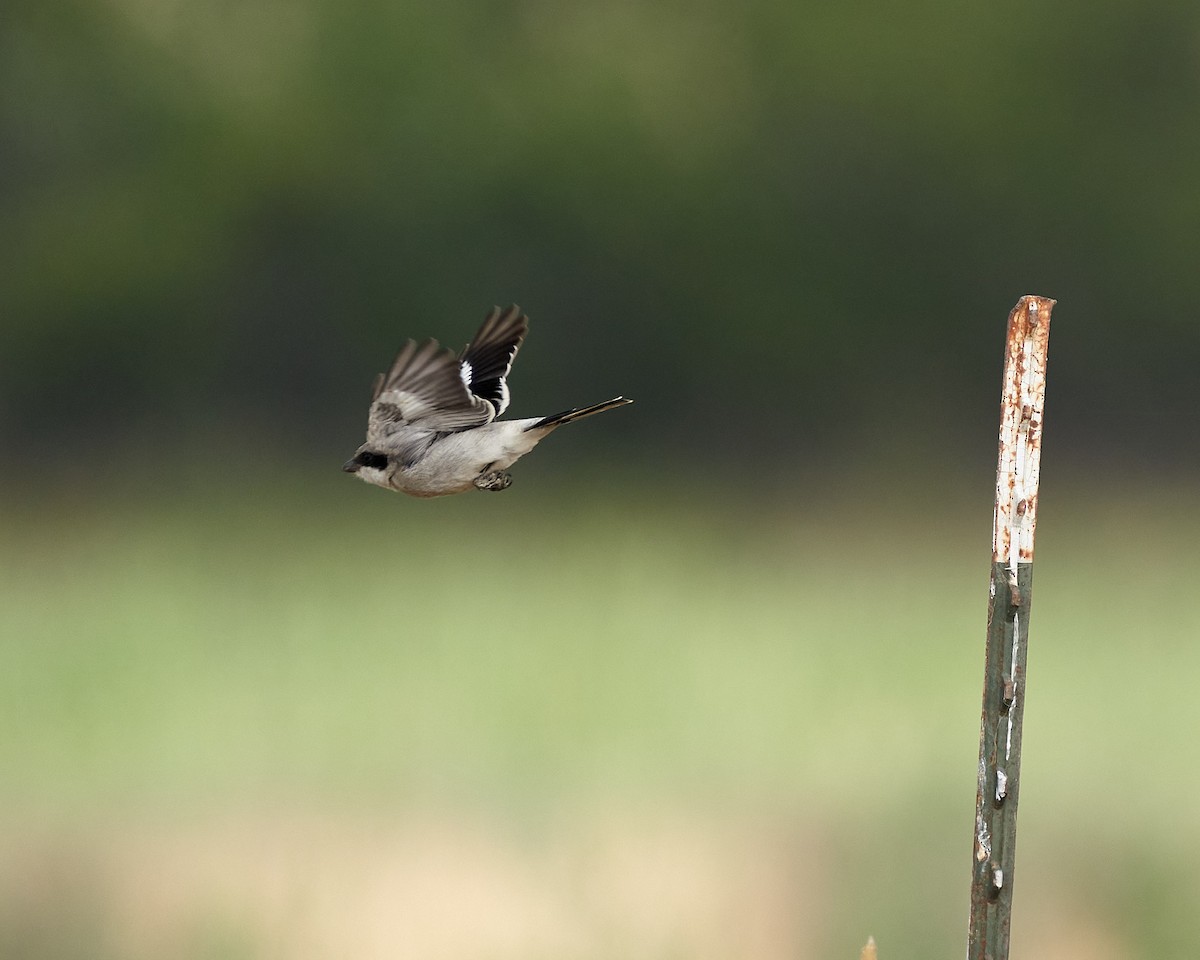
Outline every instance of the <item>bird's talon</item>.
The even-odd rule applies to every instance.
[[[474,485],[481,490],[496,491],[507,489],[512,483],[512,476],[506,472],[500,471],[490,471],[481,474],[474,482]]]

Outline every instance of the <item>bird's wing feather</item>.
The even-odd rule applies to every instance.
[[[528,330],[528,319],[515,304],[503,311],[498,307],[494,307],[482,324],[474,338],[464,349],[460,357],[462,378],[471,394],[491,403],[497,417],[508,407],[509,391],[506,380],[514,358]]]
[[[377,384],[376,391],[369,413],[367,442],[383,442],[405,427],[413,427],[432,432],[452,432],[472,428],[488,422],[495,417],[493,404],[470,393],[460,374],[459,360],[454,353],[433,339],[419,343],[409,340],[401,350],[389,371]]]

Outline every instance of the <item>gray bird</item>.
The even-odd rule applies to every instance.
[[[474,339],[457,355],[434,340],[406,341],[388,372],[376,377],[368,419],[367,440],[342,468],[371,484],[419,497],[437,497],[471,490],[504,490],[512,483],[507,469],[559,426],[633,402],[622,397],[540,418],[497,420],[510,403],[506,379],[518,349],[528,330],[528,319],[515,304],[502,312],[497,306],[487,315]]]

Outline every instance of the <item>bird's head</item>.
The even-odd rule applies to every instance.
[[[388,482],[390,462],[386,454],[371,450],[365,445],[357,451],[355,456],[344,463],[342,469],[347,472],[355,474],[366,482],[386,488],[390,486]]]

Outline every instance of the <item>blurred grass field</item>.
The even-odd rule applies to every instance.
[[[264,957],[565,958],[851,957],[872,933],[885,960],[961,955],[965,939],[990,530],[991,490],[899,492],[744,484],[735,491],[671,481],[627,485],[601,473],[556,477],[527,468],[508,493],[420,503],[365,488],[333,472],[312,487],[272,488],[260,473],[231,481],[188,472],[166,492],[151,479],[39,494],[9,490],[0,557],[4,668],[0,678],[0,956],[25,958]],[[1200,716],[1196,697],[1200,520],[1186,485],[1099,490],[1084,479],[1044,486],[1033,614],[1013,955],[1089,959],[1188,955],[1199,888],[1200,829],[1187,801],[1200,785],[1192,750]]]

